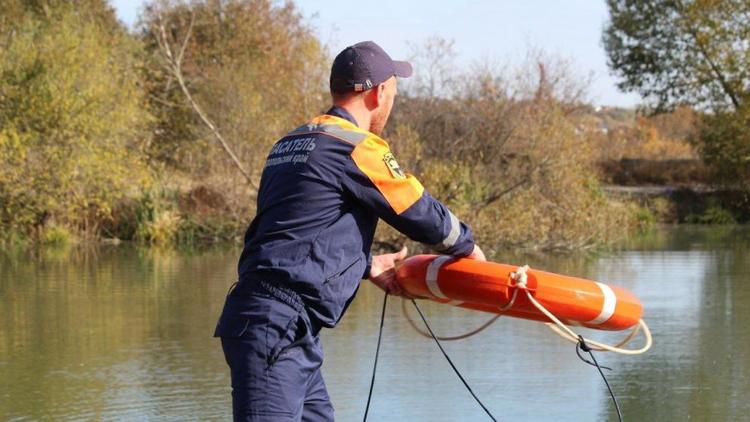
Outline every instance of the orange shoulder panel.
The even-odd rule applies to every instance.
[[[408,173],[403,173],[395,162],[388,145],[385,141],[374,135],[370,135],[353,149],[351,155],[356,165],[373,183],[385,198],[396,214],[400,214],[410,207],[421,198],[424,188],[414,176]]]

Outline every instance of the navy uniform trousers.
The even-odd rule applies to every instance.
[[[250,289],[235,287],[228,295],[223,314],[219,321],[214,336],[220,337],[225,357],[231,371],[233,413],[235,421],[334,421],[334,412],[321,373],[323,354],[318,333],[321,328],[313,326],[299,297],[292,292],[278,288],[266,282],[256,282]]]

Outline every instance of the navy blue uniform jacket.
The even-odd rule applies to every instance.
[[[244,247],[238,265],[240,288],[245,284],[263,280],[294,291],[301,297],[311,319],[326,327],[334,327],[354,296],[361,279],[367,277],[371,260],[370,250],[379,217],[412,240],[430,245],[441,253],[457,256],[466,256],[472,252],[474,244],[470,229],[442,204],[431,196],[413,176],[401,170],[384,140],[368,131],[358,128],[354,119],[345,109],[335,107],[323,115],[289,133],[277,142],[270,151],[263,171],[257,199],[257,214],[245,234]],[[241,304],[227,303],[225,313],[241,309]],[[231,295],[228,300],[242,300],[240,296]]]

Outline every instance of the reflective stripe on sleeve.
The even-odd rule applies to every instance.
[[[455,245],[459,237],[461,228],[459,219],[450,211],[449,212],[450,230],[446,236],[441,242],[438,246],[438,249],[443,250],[447,249]]]

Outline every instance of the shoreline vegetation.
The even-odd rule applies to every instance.
[[[292,128],[325,111],[328,102],[327,79],[331,54],[293,4],[259,0],[147,2],[137,28],[130,31],[119,22],[106,0],[9,0],[0,13],[0,244],[55,245],[92,241],[179,245],[240,241],[254,213],[255,194],[265,158],[274,142]],[[704,163],[700,141],[703,114],[687,106],[654,116],[632,110],[592,106],[587,98],[589,80],[576,72],[571,62],[532,50],[523,64],[513,67],[479,63],[467,70],[458,68],[452,42],[434,37],[411,49],[417,75],[402,83],[385,136],[402,166],[416,175],[428,190],[472,226],[478,242],[489,251],[513,248],[547,251],[586,250],[612,246],[638,231],[665,222],[740,224],[750,219],[748,192],[722,182],[712,166]],[[406,239],[381,223],[374,247],[392,249]]]

